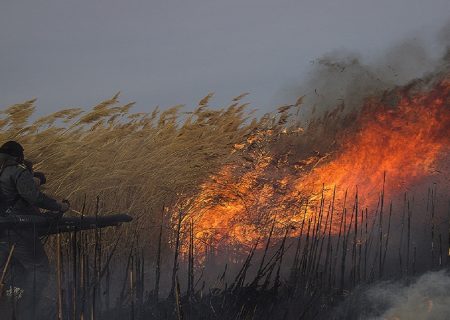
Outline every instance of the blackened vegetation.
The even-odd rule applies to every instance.
[[[336,310],[337,306],[362,288],[381,280],[399,280],[407,284],[415,276],[427,270],[445,268],[449,244],[448,223],[450,203],[440,200],[435,186],[429,189],[422,206],[412,195],[404,194],[396,207],[386,200],[384,191],[380,192],[377,207],[372,210],[360,207],[357,190],[353,195],[346,194],[343,204],[337,204],[334,192],[331,199],[321,198],[313,214],[304,213],[303,219],[296,225],[286,225],[282,236],[276,236],[273,228],[278,222],[274,220],[265,239],[260,239],[249,248],[246,257],[222,257],[226,253],[210,248],[204,253],[199,249],[208,244],[195,238],[195,221],[184,218],[183,211],[176,211],[175,228],[164,227],[164,216],[152,231],[160,236],[155,253],[149,254],[141,241],[145,234],[124,229],[115,230],[115,241],[105,241],[102,229],[59,236],[52,241],[57,241],[57,308],[48,308],[44,318],[73,319],[359,319],[364,313],[363,307]],[[162,255],[164,233],[171,238],[172,250],[170,255]]]

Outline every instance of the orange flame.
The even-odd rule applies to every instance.
[[[253,159],[256,164],[250,168],[240,165],[227,165],[216,175],[202,185],[191,214],[195,221],[196,237],[204,239],[217,245],[229,246],[235,244],[248,245],[267,235],[267,230],[274,218],[281,225],[293,225],[314,214],[322,194],[331,197],[336,186],[336,204],[341,204],[347,189],[353,191],[357,187],[360,202],[366,207],[376,206],[383,183],[383,176],[387,175],[386,194],[394,195],[436,173],[437,169],[450,150],[450,80],[443,80],[431,89],[412,94],[404,90],[396,93],[397,101],[394,107],[377,99],[369,100],[365,105],[358,119],[358,130],[353,130],[344,134],[339,148],[327,157],[321,159],[317,157],[303,160],[303,164],[314,163],[313,169],[305,173],[290,174],[286,169],[282,175],[273,168],[273,156],[267,153],[261,153]],[[265,132],[266,136],[273,132]],[[240,144],[238,149],[244,148]]]

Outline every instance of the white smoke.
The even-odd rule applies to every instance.
[[[429,272],[421,276],[414,282],[408,285],[402,285],[397,283],[385,284],[381,283],[371,288],[367,291],[367,299],[371,305],[384,306],[384,310],[378,310],[380,316],[371,316],[360,318],[361,319],[379,320],[383,319],[396,320],[446,320],[450,319],[450,276],[448,272],[443,271],[437,272]]]

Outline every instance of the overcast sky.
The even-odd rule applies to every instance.
[[[368,60],[381,56],[385,49],[406,38],[419,36],[428,41],[431,51],[436,44],[432,37],[450,18],[450,0],[193,0],[0,0],[0,108],[34,97],[38,99],[39,113],[51,112],[64,107],[88,107],[121,91],[121,102],[137,101],[136,111],[150,110],[157,105],[165,107],[177,104],[193,105],[210,91],[216,92],[215,103],[223,104],[243,92],[251,92],[248,100],[254,106],[267,110],[282,99],[280,92],[284,86],[294,86],[302,81],[311,66],[311,61],[330,51],[342,49],[359,53]]]

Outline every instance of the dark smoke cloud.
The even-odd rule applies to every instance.
[[[450,50],[450,21],[448,21],[446,25],[439,31],[438,36],[438,40],[443,43],[446,44],[447,48],[446,47],[447,51]]]
[[[344,105],[346,111],[354,111],[360,107],[366,97],[379,94],[388,89],[406,84],[415,79],[425,77],[429,74],[441,71],[448,63],[450,59],[450,22],[440,30],[434,39],[410,38],[389,48],[382,56],[367,63],[359,54],[337,50],[326,54],[320,58],[312,62],[312,67],[305,81],[299,86],[287,90],[290,101],[304,94],[304,109],[300,115],[302,119],[308,119],[312,116],[319,116],[325,111],[333,109],[338,106]]]

